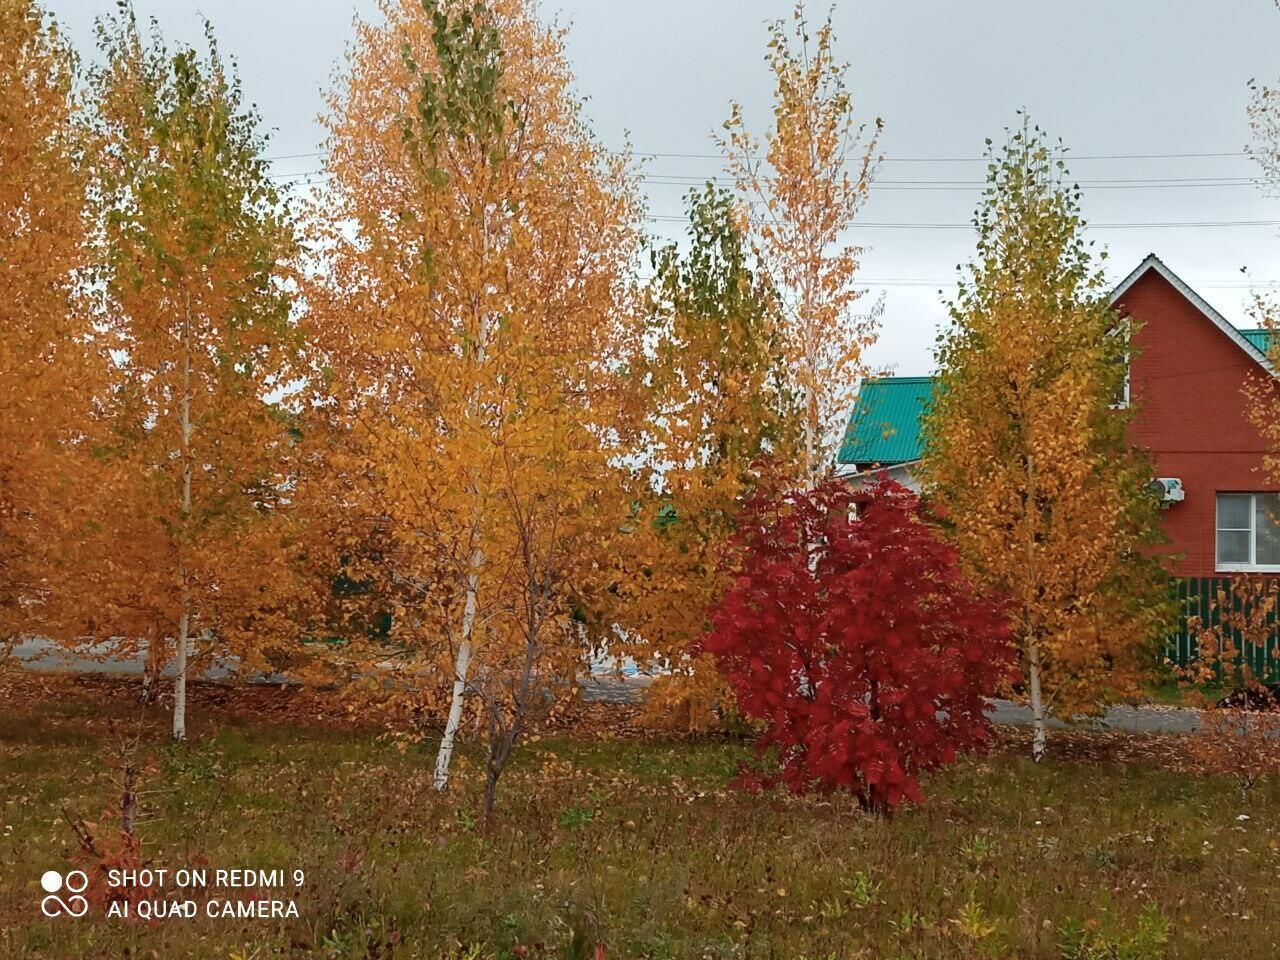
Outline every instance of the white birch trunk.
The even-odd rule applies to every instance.
[[[477,546],[472,552],[469,564],[467,590],[461,629],[461,638],[455,664],[455,675],[449,712],[435,767],[434,786],[437,791],[443,791],[448,787],[450,766],[456,735],[461,723],[469,667],[472,656],[472,636],[478,601],[479,571],[484,559],[482,550]]]
[[[1040,669],[1040,655],[1038,639],[1032,636],[1028,641],[1029,661],[1029,687],[1030,701],[1033,717],[1033,732],[1032,759],[1038,763],[1043,759],[1046,751],[1046,738],[1045,715],[1041,686]]]
[[[804,460],[804,484],[807,491],[815,490],[818,481],[816,459],[820,428],[819,400],[817,394],[817,366],[813,341],[815,337],[810,318],[812,299],[811,292],[807,288],[803,300],[802,332],[805,374],[804,395],[804,439],[805,443]],[[815,281],[811,278],[806,286],[811,287]]]
[[[807,490],[813,490],[816,486],[814,463],[816,452],[815,424],[816,416],[814,410],[816,403],[813,386],[808,384],[805,388],[805,484]]]
[[[180,614],[178,626],[176,662],[175,695],[172,736],[174,740],[184,740],[186,736],[186,686],[188,667],[189,616],[187,605],[186,589],[184,585],[183,592],[183,608]]]
[[[172,737],[176,740],[184,740],[186,736],[186,693],[190,638],[190,602],[188,574],[185,564],[185,552],[188,521],[191,507],[190,418],[190,312],[188,304],[184,315],[181,414],[181,452],[183,464],[179,574],[181,581],[181,608],[178,623],[176,659],[175,695]]]
[[[1029,667],[1028,683],[1030,704],[1033,716],[1033,734],[1032,755],[1033,761],[1038,763],[1043,759],[1046,749],[1045,712],[1041,684],[1041,654],[1038,635],[1034,626],[1028,625],[1025,635]],[[1033,576],[1038,569],[1037,564],[1035,530],[1032,513],[1038,494],[1037,476],[1034,457],[1027,455],[1027,516],[1024,517],[1026,571]]]
[[[481,493],[473,482],[471,490],[475,500],[469,539],[469,556],[465,599],[450,707],[435,767],[434,786],[437,791],[444,791],[448,787],[450,766],[456,735],[461,723],[469,668],[473,653],[472,639],[477,612],[480,573],[484,560],[482,537],[484,506],[480,499]],[[481,319],[476,352],[476,382],[468,406],[470,415],[475,416],[480,412],[481,391],[480,374],[486,359],[488,342],[491,332],[490,318],[486,316]]]

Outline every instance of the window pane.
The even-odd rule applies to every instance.
[[[1120,407],[1127,406],[1129,401],[1129,376],[1128,357],[1123,357],[1120,362],[1124,365],[1123,375],[1119,380],[1116,386],[1115,396],[1113,398],[1113,405]]]
[[[1217,535],[1217,558],[1219,563],[1249,563],[1249,541],[1250,535],[1248,531],[1219,531]]]
[[[1255,498],[1256,508],[1256,553],[1255,560],[1256,564],[1280,565],[1280,496],[1273,494],[1257,494]]]
[[[1251,527],[1250,518],[1250,512],[1252,508],[1252,497],[1248,494],[1219,494],[1217,498],[1217,526],[1219,530],[1247,530]]]

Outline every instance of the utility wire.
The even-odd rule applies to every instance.
[[[958,285],[959,280],[955,278],[948,279],[938,278],[933,279],[923,278],[885,278],[867,277],[855,279],[855,284],[859,286],[890,287],[953,287]],[[1197,289],[1233,290],[1274,289],[1280,286],[1280,281],[1262,281],[1254,283],[1238,281],[1206,281],[1195,284]]]
[[[1074,161],[1133,160],[1161,159],[1235,158],[1250,157],[1247,151],[1231,152],[1153,153],[1143,154],[1075,154],[1068,152],[1060,154],[1049,154],[1050,158]],[[992,158],[987,156],[965,157],[901,157],[887,156],[878,161],[884,163],[952,163],[989,162]],[[636,151],[630,155],[641,158],[705,159],[713,159],[723,162],[725,158],[719,154],[695,153],[668,153]],[[615,155],[624,156],[625,152],[611,152]],[[862,163],[860,158],[848,162]],[[750,159],[765,159],[753,155]]]
[[[1095,229],[1141,229],[1186,228],[1249,227],[1269,227],[1280,226],[1280,220],[1204,220],[1193,221],[1113,222],[1085,222],[1084,227]],[[854,221],[850,230],[863,229],[969,230],[975,228],[971,222],[899,222],[877,221]],[[681,216],[670,216],[650,215],[644,219],[656,222],[686,222],[686,218]]]
[[[286,160],[318,157],[323,156],[323,152],[319,151],[312,152],[283,155],[268,156],[263,158],[264,161],[270,163]]]
[[[1185,178],[1150,178],[1082,180],[1072,181],[1072,185],[1084,189],[1128,189],[1266,186],[1266,182],[1256,177],[1189,177]],[[870,191],[889,190],[961,190],[968,191],[987,188],[987,181],[965,180],[874,180],[869,187]],[[638,181],[654,185],[695,187],[705,183],[730,184],[734,182],[730,177],[654,174],[639,176]],[[293,173],[270,174],[268,178],[283,182],[311,179],[317,181],[327,180],[330,176],[323,169]]]
[[[1199,220],[1192,221],[1085,222],[1085,227],[1095,229],[1155,229],[1188,228],[1271,227],[1280,226],[1280,220]],[[931,222],[855,221],[850,229],[935,230],[968,230],[973,228],[972,222]],[[323,182],[329,176],[318,171],[313,173],[286,175],[277,175],[277,178],[296,181]],[[644,218],[647,222],[660,223],[687,223],[687,217],[680,215],[649,215]]]
[[[1129,189],[1199,188],[1265,186],[1265,181],[1252,177],[1206,177],[1202,178],[1167,178],[1069,181],[1072,186],[1092,190]],[[987,181],[873,180],[868,187],[869,192],[892,191],[961,191],[970,192],[988,187]],[[726,177],[695,177],[659,174],[641,176],[639,180],[653,185],[694,187],[704,183],[733,184],[733,179]],[[773,178],[761,178],[767,183]]]
[[[1138,160],[1161,159],[1202,159],[1247,158],[1253,155],[1247,151],[1227,152],[1149,153],[1117,154],[1073,154],[1069,152],[1049,156],[1074,161]],[[613,156],[631,156],[637,158],[676,159],[699,159],[714,160],[724,163],[726,159],[723,155],[711,153],[689,153],[626,151],[605,151]],[[885,156],[878,162],[887,163],[959,163],[988,162],[992,158],[985,156],[955,157]],[[322,150],[304,153],[263,157],[268,162],[324,156]],[[752,157],[749,159],[764,159],[761,157]],[[860,163],[861,159],[849,161]]]
[[[1176,177],[1172,178],[1112,178],[1078,181],[1074,185],[1082,189],[1144,189],[1161,188],[1261,186],[1265,183],[1253,177]],[[1280,220],[1197,220],[1177,221],[1094,222],[1085,225],[1094,229],[1151,229],[1265,227],[1280,226]],[[870,186],[871,190],[969,190],[986,188],[986,181],[913,179],[876,181]],[[851,229],[934,230],[968,230],[974,228],[971,222],[860,221],[854,223]],[[646,175],[639,178],[642,182],[654,185],[691,186],[704,182],[731,182],[730,178],[717,176],[701,177],[682,175]],[[1097,154],[1075,159],[1149,159],[1154,158],[1247,156],[1242,153],[1181,153],[1177,154]],[[271,174],[270,178],[286,184],[299,183],[311,184],[329,180],[331,175],[321,169],[294,173]],[[686,217],[679,215],[650,215],[644,219],[653,223],[686,223]],[[653,154],[642,156],[661,157],[724,159],[714,154]],[[944,162],[966,160],[971,158],[900,158],[905,161],[922,162],[929,160]],[[272,161],[322,155],[318,152],[266,158]]]

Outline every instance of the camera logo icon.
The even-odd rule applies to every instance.
[[[81,895],[88,887],[88,876],[84,871],[76,870],[68,872],[64,878],[58,871],[48,870],[42,876],[40,882],[42,888],[47,894],[41,902],[41,911],[47,917],[52,918],[65,914],[74,918],[82,917],[87,913],[89,906],[87,899]],[[58,894],[64,890],[69,894],[65,899]]]

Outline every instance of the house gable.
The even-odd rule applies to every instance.
[[[1243,331],[1234,326],[1176,275],[1154,254],[1150,254],[1111,292],[1110,303],[1114,307],[1126,313],[1126,297],[1134,286],[1153,272],[1164,280],[1244,353],[1274,376],[1278,375],[1263,346],[1266,342],[1266,331],[1253,330]]]
[[[1261,470],[1267,444],[1251,421],[1244,389],[1248,382],[1265,382],[1275,373],[1266,351],[1275,334],[1264,330],[1238,330],[1154,256],[1149,256],[1116,287],[1110,298],[1115,309],[1137,320],[1130,369],[1130,398],[1135,407],[1129,427],[1129,441],[1149,451],[1154,476],[1181,479],[1184,498],[1163,512],[1163,526],[1170,542],[1162,549],[1172,556],[1172,572],[1185,577],[1212,577],[1218,574],[1216,551],[1217,494],[1273,491],[1276,487]],[[887,468],[910,475],[923,452],[920,420],[936,385],[931,377],[869,379],[863,385],[838,460],[861,473]]]
[[[1175,574],[1190,577],[1212,577],[1218,573],[1216,551],[1217,497],[1221,493],[1267,491],[1275,488],[1261,469],[1267,443],[1250,420],[1245,387],[1250,381],[1267,382],[1273,369],[1261,347],[1267,335],[1237,330],[1155,258],[1150,257],[1116,289],[1112,299],[1117,309],[1138,320],[1130,369],[1130,395],[1136,409],[1129,425],[1129,441],[1149,451],[1155,476],[1181,479],[1185,499],[1168,507],[1162,519]]]

